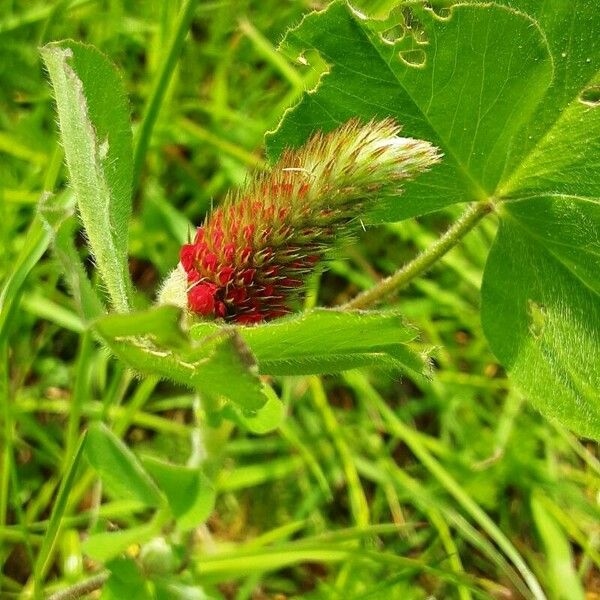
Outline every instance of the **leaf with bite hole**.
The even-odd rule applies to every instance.
[[[545,414],[559,419],[581,434],[600,438],[600,186],[600,12],[593,0],[500,0],[497,4],[465,2],[439,11],[417,3],[408,8],[401,2],[384,18],[372,19],[336,1],[323,11],[310,14],[286,36],[282,47],[291,57],[319,66],[324,60],[328,69],[315,90],[305,93],[299,104],[285,115],[277,130],[268,136],[269,155],[276,158],[286,144],[299,145],[316,129],[331,130],[355,114],[365,120],[392,116],[404,125],[404,135],[429,140],[442,150],[445,159],[427,175],[407,184],[403,196],[382,202],[372,220],[398,220],[466,201],[493,201],[498,208],[501,224],[486,267],[482,291],[482,322],[491,347],[521,390]]]

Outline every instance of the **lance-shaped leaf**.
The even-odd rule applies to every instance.
[[[72,187],[95,261],[115,308],[123,312],[128,310],[130,283],[127,261],[128,225],[131,207],[132,169],[132,140],[127,103],[121,79],[113,65],[96,48],[72,41],[62,41],[45,46],[41,52],[52,82],[57,108],[61,139],[64,149]]]

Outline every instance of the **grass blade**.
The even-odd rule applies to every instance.
[[[48,524],[46,532],[40,548],[34,569],[34,595],[39,597],[40,587],[43,579],[50,565],[53,550],[59,535],[61,525],[67,505],[69,495],[74,484],[86,439],[85,431],[80,438],[79,443],[67,468],[58,491]]]

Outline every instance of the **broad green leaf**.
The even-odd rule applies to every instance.
[[[127,337],[148,334],[156,341],[164,343],[168,346],[178,346],[187,342],[180,325],[182,314],[180,309],[174,306],[166,305],[147,310],[130,314],[114,314],[102,320],[101,329],[103,334],[110,338]]]
[[[106,58],[96,48],[72,41],[63,41],[46,45],[41,52],[53,86],[62,141],[70,176],[70,181],[94,256],[98,268],[116,309],[120,311],[127,311],[129,307],[130,284],[127,259],[128,225],[131,209],[132,167],[132,140],[127,102],[120,76]]]
[[[378,366],[408,369],[422,375],[427,367],[427,361],[405,345],[417,336],[417,331],[406,325],[401,316],[394,312],[381,312],[341,311],[320,309],[261,325],[241,328],[237,330],[257,359],[261,373],[275,375],[297,375],[334,373],[363,366]],[[191,327],[192,338],[200,339],[219,330],[216,324],[202,323]]]
[[[151,457],[145,457],[142,463],[155,480],[166,497],[179,529],[185,531],[197,527],[205,521],[213,510],[216,497],[216,493],[213,485],[199,468],[171,464]]]
[[[552,77],[552,63],[543,34],[533,20],[506,8],[492,5],[454,6],[450,18],[441,20],[431,12],[415,6],[413,16],[419,23],[411,25],[418,34],[391,40],[382,28],[397,25],[406,29],[401,12],[393,11],[389,23],[369,19],[351,10],[345,3],[335,2],[324,11],[308,15],[297,28],[288,32],[283,44],[285,51],[294,58],[305,56],[306,51],[315,49],[330,68],[315,92],[305,94],[297,107],[287,113],[276,132],[267,138],[270,157],[276,157],[286,145],[299,146],[316,129],[331,130],[355,115],[365,120],[393,116],[403,127],[403,135],[429,140],[444,152],[444,160],[429,173],[407,184],[404,194],[378,210],[377,218],[396,220],[425,213],[458,202],[486,199],[492,195],[502,177],[509,158],[518,150],[512,144],[522,126],[528,122]]]
[[[429,140],[445,153],[442,163],[414,182],[408,183],[402,197],[383,201],[373,219],[396,220],[428,212],[457,202],[486,200],[495,204],[502,222],[485,270],[482,292],[482,323],[491,347],[519,388],[544,414],[558,418],[580,434],[600,439],[600,259],[600,35],[600,12],[595,1],[529,0],[501,0],[497,4],[470,2],[460,3],[436,14],[423,3],[413,3],[409,9],[399,1],[386,19],[371,19],[337,1],[320,13],[312,13],[286,36],[283,46],[288,53],[311,63],[316,52],[329,66],[317,89],[305,94],[299,105],[285,115],[279,127],[268,139],[271,158],[277,156],[286,145],[299,146],[315,129],[333,129],[354,114],[365,119],[393,116],[404,126],[404,134]]]
[[[267,400],[256,372],[255,360],[240,336],[233,331],[215,328],[212,332],[216,334],[200,343],[188,340],[180,328],[181,311],[173,306],[164,306],[126,315],[108,315],[96,321],[95,329],[112,352],[130,366],[140,372],[167,378],[211,396],[224,396],[245,411],[257,411]]]
[[[581,0],[570,4],[548,1],[521,7],[532,11],[544,29],[555,67],[553,83],[521,139],[531,140],[515,169],[499,189],[499,194],[505,201],[501,209],[501,225],[487,264],[482,289],[482,321],[492,349],[528,398],[544,413],[559,420],[580,434],[600,439],[600,218],[600,103],[592,98],[600,82],[600,13],[596,3]]]
[[[158,507],[163,506],[165,500],[158,488],[131,450],[103,424],[97,422],[89,426],[86,450],[86,456],[90,464],[97,472],[106,487],[119,498],[138,500],[147,506]]]
[[[600,362],[597,357],[600,346],[600,304],[598,293],[583,283],[584,269],[580,274],[561,259],[552,249],[552,244],[545,245],[517,220],[508,218],[502,223],[487,263],[483,288],[482,320],[493,350],[510,374],[526,392],[529,400],[547,415],[556,418],[582,435],[596,437],[600,436]],[[555,239],[575,240],[561,236]]]

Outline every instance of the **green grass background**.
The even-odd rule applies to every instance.
[[[135,451],[185,463],[202,435],[220,467],[215,479],[219,493],[216,510],[187,546],[188,562],[177,577],[213,598],[430,598],[521,597],[530,595],[516,571],[530,570],[550,599],[600,598],[599,508],[600,472],[596,444],[583,442],[534,412],[510,385],[483,339],[478,314],[481,273],[495,228],[493,219],[484,222],[427,275],[419,279],[392,302],[420,329],[423,347],[434,345],[435,373],[431,381],[415,381],[378,370],[325,378],[292,378],[276,382],[288,409],[280,431],[261,437],[237,431],[228,439],[206,429],[192,393],[153,379],[139,380],[94,343],[84,331],[51,254],[42,247],[31,271],[18,259],[33,240],[31,225],[41,193],[66,187],[51,91],[37,49],[49,41],[71,37],[97,46],[119,66],[130,99],[135,132],[181,8],[177,1],[80,0],[36,1],[0,0],[0,281],[3,285],[25,275],[0,343],[1,460],[0,465],[0,598],[27,597],[32,591],[33,567],[48,528],[48,519],[80,428],[90,419],[102,416]],[[160,281],[177,262],[178,247],[189,231],[226,192],[264,164],[263,136],[314,81],[274,50],[284,31],[319,3],[304,1],[230,1],[200,2],[165,98],[150,144],[130,228],[130,267],[136,286],[151,299]],[[421,219],[367,230],[315,285],[308,302],[332,306],[346,301],[426,247],[458,214],[452,209]],[[82,579],[100,567],[82,555],[81,542],[87,533],[107,526],[126,528],[144,523],[149,516],[130,503],[101,496],[93,475],[86,474],[71,489],[64,525],[50,558],[44,585],[45,594]]]

